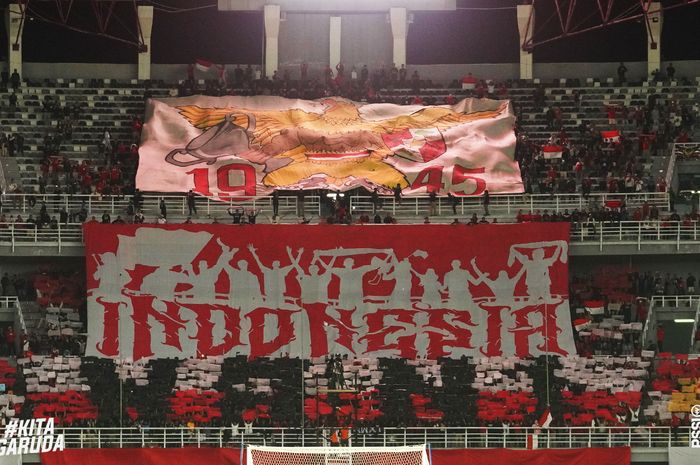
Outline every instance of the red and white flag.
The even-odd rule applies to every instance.
[[[337,225],[320,226],[260,224],[242,231],[234,225],[215,224],[157,225],[85,225],[87,273],[89,337],[87,355],[117,358],[225,356],[236,353],[247,354],[251,359],[288,354],[293,357],[326,357],[329,353],[354,354],[360,357],[397,357],[406,358],[475,357],[498,345],[498,356],[538,357],[545,347],[562,356],[576,353],[568,301],[568,223],[490,224],[464,230],[446,225],[388,225],[366,234]],[[472,290],[475,306],[465,311],[462,300],[441,301],[439,294],[432,300],[409,277],[375,281],[369,273],[341,274],[350,269],[332,265],[351,259],[359,263],[375,263],[389,256],[404,260],[417,256],[429,261],[432,267],[449,273],[450,263],[476,261],[481,269],[494,272],[514,266],[522,269],[532,262],[525,254],[541,252],[547,263],[548,277],[537,277],[551,295],[561,296],[557,304],[544,306],[529,299],[493,320],[494,314],[478,304],[493,295],[483,287]],[[299,276],[312,274],[317,260],[323,259],[340,283],[318,292],[319,287],[291,286],[265,278],[266,265],[279,262],[286,266],[298,266]],[[561,331],[537,328],[537,337],[524,338],[513,332],[489,330],[520,318],[529,319],[542,318]],[[422,321],[409,306],[413,302],[428,302],[440,311]],[[524,285],[522,289],[496,289],[496,298],[510,301],[531,295]],[[390,344],[382,331],[393,331],[385,309],[391,306],[391,318],[402,323],[401,336]],[[303,306],[298,318],[291,313],[288,302]],[[468,249],[443,247],[462,241],[474,245]],[[431,336],[450,328],[443,339]],[[382,334],[376,338],[364,338],[362,334]],[[284,241],[270,242],[270,237],[284,237]],[[398,295],[409,304],[395,304]],[[235,297],[221,304],[222,295]],[[468,330],[474,339],[461,336]],[[519,261],[508,264],[509,255]],[[338,328],[324,322],[337,321]],[[250,321],[249,325],[239,325],[238,321]]]
[[[471,76],[467,76],[462,79],[462,89],[472,90],[475,89],[476,85],[478,81],[475,77]]]
[[[538,425],[542,428],[548,428],[550,425],[553,419],[551,412],[549,407],[547,407],[542,414],[538,420]]]
[[[585,318],[582,318],[574,320],[573,324],[576,331],[581,331],[590,327],[591,321]]]
[[[599,315],[603,314],[605,309],[605,305],[603,301],[597,300],[589,300],[584,303],[586,310],[592,315]]]
[[[207,60],[201,59],[196,59],[195,64],[196,68],[200,71],[205,72],[209,70],[213,64],[212,62]]]
[[[601,136],[604,142],[609,143],[616,143],[620,142],[620,131],[618,130],[609,130],[607,131],[601,131]]]
[[[559,146],[549,145],[543,146],[542,152],[544,159],[561,159],[563,152],[563,147]]]

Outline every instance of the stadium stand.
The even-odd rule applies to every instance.
[[[700,303],[696,278],[700,239],[697,189],[679,187],[679,172],[699,160],[700,78],[654,76],[629,83],[615,78],[500,79],[458,77],[448,84],[397,69],[361,69],[359,79],[333,78],[330,66],[318,79],[296,80],[286,71],[273,78],[258,78],[252,66],[231,68],[226,79],[194,79],[192,64],[186,80],[156,80],[76,78],[21,78],[0,96],[0,256],[9,258],[1,266],[0,427],[14,421],[52,417],[72,448],[243,448],[247,445],[305,447],[312,445],[385,447],[428,443],[436,449],[588,449],[622,447],[654,451],[687,446],[692,439],[693,406],[700,405]],[[87,335],[99,327],[88,322],[89,279],[85,259],[104,266],[108,254],[86,254],[87,228],[97,223],[174,225],[234,223],[254,236],[256,224],[319,225],[345,224],[368,234],[387,225],[450,224],[465,230],[496,224],[569,223],[569,304],[576,354],[550,353],[536,357],[478,355],[429,359],[356,356],[332,352],[321,357],[217,355],[175,358],[92,357]],[[274,96],[309,99],[339,96],[361,102],[421,106],[454,104],[465,97],[511,100],[516,116],[516,153],[525,192],[481,197],[426,194],[406,197],[357,189],[343,193],[328,190],[292,191],[220,201],[189,193],[139,192],[135,185],[147,100],[196,96]],[[197,271],[169,262],[168,269],[194,276],[216,268],[204,257]],[[139,285],[140,264],[119,278],[123,289]],[[270,276],[280,270],[278,262],[267,270],[256,254],[268,301]],[[175,334],[186,325],[161,301]],[[108,317],[109,302],[102,300],[107,318],[136,318],[119,307]],[[480,272],[474,262],[474,286],[497,278]],[[692,320],[692,332],[669,328],[680,318]],[[227,337],[251,322],[230,322],[226,316]],[[294,274],[303,295],[302,270]],[[447,284],[435,291],[441,304]],[[352,464],[339,459],[323,465]],[[140,324],[150,327],[149,315]]]

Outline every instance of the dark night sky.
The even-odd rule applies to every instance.
[[[408,60],[410,64],[469,63],[505,63],[518,61],[518,33],[514,5],[516,0],[459,0],[459,5],[466,8],[505,7],[509,9],[491,9],[487,11],[464,9],[453,12],[415,12],[408,36]],[[234,13],[217,11],[215,7],[184,13],[169,13],[157,10],[154,17],[152,50],[154,63],[184,63],[200,57],[219,63],[261,63],[262,54],[263,21],[261,12]],[[76,32],[37,19],[27,22],[24,35],[24,59],[31,62],[83,62],[136,63],[136,54],[133,46],[105,38]],[[538,46],[535,51],[535,60],[541,62],[567,62],[644,61],[646,53],[644,23],[633,21]],[[666,60],[700,59],[700,37],[697,27],[700,22],[700,4],[667,11],[664,24],[662,54]],[[108,32],[124,37],[135,37],[129,6],[124,4],[114,12],[121,21],[113,21]],[[556,23],[552,12],[538,15],[536,38],[552,37]],[[88,5],[74,7],[71,24],[88,24],[94,29],[94,16]],[[160,0],[160,4],[212,5],[215,0]],[[34,3],[40,14],[56,16],[55,2]],[[590,14],[591,1],[579,1],[582,10],[576,13],[582,19]],[[8,38],[2,23],[0,29],[4,43]],[[637,0],[618,0],[621,9],[624,3]],[[0,52],[4,57],[7,48],[4,44]],[[545,5],[553,0],[539,0]]]

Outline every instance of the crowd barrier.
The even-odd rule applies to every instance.
[[[490,195],[489,210],[499,214],[515,215],[520,211],[536,211],[563,212],[567,210],[586,210],[596,207],[604,208],[610,201],[617,205],[624,203],[628,209],[648,204],[663,210],[669,210],[669,195],[664,192],[645,192],[641,193],[591,193],[587,198],[578,193],[570,194],[540,194]],[[132,196],[113,196],[53,194],[36,195],[26,194],[4,194],[0,212],[26,215],[37,211],[41,203],[45,203],[50,214],[56,213],[63,207],[68,212],[77,212],[84,208],[88,215],[100,216],[106,212],[112,215],[125,215]],[[255,209],[271,215],[273,211],[273,200],[271,196],[259,197],[237,197],[224,202],[201,197],[196,200],[198,214],[211,217],[228,218],[227,210],[232,207],[240,207],[246,210]],[[427,194],[396,199],[392,196],[379,196],[377,208],[395,216],[417,216],[428,215],[431,210],[431,203]],[[279,216],[321,216],[323,199],[320,195],[280,195],[278,210]],[[453,202],[449,197],[437,197],[433,214],[448,216],[465,215],[483,212],[483,199],[479,197],[455,197],[454,213]],[[164,200],[168,211],[184,217],[189,213],[186,196],[180,195],[144,194],[142,209],[146,212],[158,212],[160,200]],[[370,195],[348,195],[351,213],[371,212],[375,209]]]
[[[623,222],[595,222],[579,223],[572,227],[570,238],[572,245],[603,251],[608,247],[623,245],[633,245],[638,251],[665,245],[677,250],[689,245],[700,245],[700,225],[696,222],[650,221],[641,222],[625,221]],[[82,223],[57,224],[55,228],[40,228],[32,223],[0,223],[0,246],[10,247],[12,252],[25,247],[57,247],[59,252],[66,247],[74,247],[83,245]],[[387,227],[387,225],[368,224],[356,227]]]
[[[535,443],[537,448],[630,447],[653,448],[687,447],[689,443],[689,427],[674,428],[663,426],[624,426],[620,427],[563,427],[541,428],[489,427],[430,427],[384,428],[370,431],[352,430],[350,434],[349,445],[363,447],[391,447],[429,443],[433,448],[446,449],[475,448],[531,448]],[[165,448],[186,447],[238,447],[242,445],[268,445],[294,447],[329,446],[330,428],[254,428],[246,432],[242,427],[234,434],[231,427],[211,428],[167,427],[144,427],[122,428],[57,428],[55,432],[65,434],[66,448],[126,448],[161,447]]]

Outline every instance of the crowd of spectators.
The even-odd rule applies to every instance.
[[[516,153],[528,193],[580,193],[585,197],[593,191],[636,193],[666,191],[665,180],[652,177],[649,160],[671,141],[688,141],[698,109],[680,105],[672,99],[662,104],[652,95],[647,102],[635,101],[631,107],[613,106],[606,108],[609,126],[601,128],[583,122],[575,139],[567,134],[566,110],[549,102],[543,87],[533,90],[534,109],[545,116],[547,128],[553,134],[547,144],[562,147],[562,158],[556,162],[542,157],[542,145],[532,142],[525,131],[519,127]],[[142,120],[133,117],[130,136],[116,140],[108,129],[96,138],[99,160],[75,161],[61,149],[71,141],[77,121],[85,111],[77,105],[65,106],[48,96],[42,103],[44,116],[57,122],[44,136],[38,183],[40,196],[49,196],[47,202],[28,196],[30,207],[39,206],[36,215],[8,217],[1,213],[0,223],[15,223],[57,230],[59,224],[90,221],[115,224],[148,222],[143,211],[143,198],[133,185]],[[421,378],[416,368],[407,362],[386,359],[377,363],[387,374],[384,385],[366,399],[383,414],[354,425],[363,430],[376,424],[458,426],[532,426],[542,409],[541,400],[531,395],[480,395],[470,384],[478,379],[476,368],[463,360],[459,368],[468,372],[466,379],[445,376],[445,386],[436,386],[437,377]],[[641,357],[641,324],[645,323],[651,294],[675,295],[695,292],[696,276],[602,269],[596,276],[576,277],[571,281],[571,304],[573,320],[586,320],[587,329],[576,331],[578,353],[589,358],[599,355]],[[340,64],[334,69],[327,67],[320,78],[308,76],[308,68],[302,65],[297,80],[289,70],[264,79],[259,69],[251,67],[220,70],[220,78],[199,88],[192,68],[184,84],[171,90],[171,96],[204,92],[209,95],[279,95],[297,99],[339,95],[361,101],[412,104],[455,104],[455,96],[421,98],[421,89],[435,87],[416,72],[408,73],[405,68],[357,69]],[[623,203],[562,212],[518,212],[516,221],[571,221],[576,231],[598,222],[613,224],[628,220],[698,221],[697,211],[682,217],[673,211],[667,219],[654,205],[644,205],[629,211]],[[267,395],[233,395],[230,386],[219,385],[220,393],[208,396],[213,409],[219,409],[224,418],[210,424],[247,424],[282,426],[289,419],[274,415],[283,409],[279,400],[271,402]],[[53,300],[80,295],[82,302],[73,302],[84,316],[84,290],[69,285],[75,277],[53,276],[40,282],[58,283],[56,288],[37,290],[36,282],[5,272],[0,280],[3,295],[16,295],[23,300],[36,298],[42,307],[66,302]],[[6,353],[14,354],[18,336],[25,355],[41,353],[57,356],[83,353],[85,341],[72,335],[15,334],[12,328],[2,333]],[[393,224],[397,219],[372,194],[373,211],[354,213],[339,195],[328,202],[325,222],[338,224],[369,223]],[[63,194],[83,194],[133,196],[123,215],[104,212],[99,219],[89,215],[85,203],[76,211],[66,211]],[[565,366],[540,358],[515,367],[501,366],[499,374],[521,380],[520,370],[538,391],[543,387],[545,372],[561,369]],[[627,398],[624,410],[611,408],[622,417],[591,417],[596,425],[671,424],[675,419],[640,417],[637,400]],[[238,360],[234,363],[224,362],[224,381],[235,375],[226,372],[227,363],[241,372],[260,373],[254,363],[283,373],[274,393],[287,392],[300,381],[278,368],[286,363],[269,361],[249,362]],[[566,392],[554,407],[558,424],[572,425],[574,419],[556,408],[567,403],[562,398],[579,400],[581,387],[560,376],[557,387]],[[499,417],[470,415],[466,407],[485,410],[506,399],[522,401],[505,422]],[[514,82],[495,83],[474,78],[472,95],[505,98]],[[0,135],[0,156],[23,156],[25,147],[21,132]],[[309,424],[338,425],[317,415],[321,404],[341,408],[358,399],[316,398],[315,411],[305,412]],[[227,212],[233,224],[256,224],[260,210],[232,206]],[[155,414],[141,404],[142,412],[127,410],[127,422],[144,425],[144,418],[153,423],[171,414],[164,408]],[[463,394],[465,410],[458,415],[447,410],[451,403],[440,401],[447,392]],[[19,76],[3,74],[1,86],[13,88],[10,108],[16,111]],[[619,128],[624,124],[633,129],[616,141],[604,141],[599,130]],[[186,224],[198,215],[196,200],[188,195]],[[481,218],[474,212],[465,224],[489,223],[487,200]],[[155,222],[162,224],[168,221],[167,205],[161,200]],[[176,377],[168,375],[161,394],[172,395]],[[132,383],[126,398],[136,402],[139,384]],[[571,94],[571,105],[580,110],[582,97],[578,91]],[[638,368],[640,362],[626,359],[624,369]],[[94,401],[115,392],[90,393]],[[250,393],[250,380],[245,376],[242,392]],[[444,373],[448,373],[453,361],[441,361]],[[590,302],[602,302],[602,313],[597,310]],[[97,421],[112,425],[115,416]],[[592,415],[582,407],[582,419]],[[461,83],[455,80],[449,88],[459,88]],[[393,93],[407,87],[411,93]],[[273,220],[279,215],[274,206]],[[105,363],[106,371],[115,368]]]
[[[668,98],[653,92],[646,101],[634,100],[629,107],[617,104],[594,110],[607,114],[609,126],[597,127],[583,120],[576,134],[568,134],[573,122],[567,119],[570,105],[581,109],[583,94],[577,89],[567,97],[569,102],[552,101],[541,84],[531,92],[534,108],[515,106],[519,114],[516,158],[520,164],[526,193],[581,193],[585,198],[593,191],[624,193],[667,191],[665,180],[652,176],[650,157],[664,149],[667,142],[674,140],[687,140],[698,117],[698,108],[680,104],[672,94]],[[311,76],[303,63],[298,70],[288,69],[269,77],[262,77],[259,67],[216,67],[218,79],[206,79],[202,88],[192,66],[181,86],[170,90],[172,96],[199,93],[215,95],[241,93],[247,95],[272,94],[298,98],[314,98],[339,94],[361,101],[412,104],[448,104],[457,102],[452,94],[439,97],[420,97],[421,89],[438,87],[415,72],[409,74],[404,67],[395,66],[370,70],[339,64],[333,69],[329,66],[318,76]],[[50,192],[74,194],[128,195],[134,192],[134,180],[142,122],[139,116],[132,117],[130,136],[122,134],[117,141],[108,129],[95,138],[99,159],[77,161],[60,149],[71,141],[76,122],[85,116],[85,109],[78,104],[68,104],[46,95],[41,103],[44,116],[55,123],[45,135],[42,148],[43,154],[37,179],[39,194]],[[542,157],[542,145],[532,141],[523,127],[522,115],[525,111],[543,115],[552,134],[547,144],[561,146],[562,158],[553,160]],[[523,85],[517,80],[496,82],[467,75],[462,81],[454,80],[448,88],[467,88],[467,94],[479,97],[507,98],[509,89]],[[24,153],[24,145],[21,130],[6,137],[0,136],[0,149],[10,155]],[[605,141],[600,130],[620,128],[628,126],[631,131],[621,131],[619,140]],[[332,222],[348,222],[345,218],[332,215]],[[151,84],[146,82],[145,93],[150,93]],[[412,92],[395,92],[395,89],[410,89]],[[23,185],[13,191],[23,193]]]
[[[307,63],[302,63],[297,70],[288,67],[270,76],[263,76],[260,66],[238,66],[227,70],[217,66],[218,79],[207,79],[201,86],[192,65],[188,70],[187,78],[178,86],[172,87],[169,93],[171,97],[201,94],[216,96],[229,95],[273,95],[291,98],[313,99],[331,96],[342,96],[353,100],[374,103],[381,102],[403,104],[449,104],[456,103],[456,98],[451,94],[439,99],[433,96],[421,97],[421,89],[443,88],[443,86],[421,76],[417,70],[409,73],[404,66],[399,67],[395,66],[370,69],[365,65],[359,68],[339,63],[334,68],[326,66],[320,74],[311,74]],[[469,94],[479,97],[506,97],[510,86],[515,85],[513,80],[497,82],[475,78],[475,85]],[[456,78],[446,88],[451,89],[462,89],[462,83]],[[410,95],[404,92],[394,93],[398,89],[410,91]]]
[[[374,364],[360,361],[355,378],[333,374],[339,368],[347,371],[348,358],[328,358],[326,369],[318,373],[329,380],[328,385],[341,389],[376,378],[373,388],[358,397],[355,393],[311,396],[306,400],[316,399],[305,408],[306,425],[333,428],[347,427],[370,434],[376,426],[471,426],[519,428],[536,426],[545,404],[539,393],[544,391],[548,371],[554,387],[551,407],[555,426],[684,425],[685,417],[665,414],[664,408],[644,414],[654,379],[653,366],[643,362],[662,350],[663,335],[657,346],[641,347],[641,332],[648,314],[650,296],[694,293],[698,282],[694,275],[631,270],[623,267],[604,267],[589,275],[575,275],[570,282],[570,304],[579,358],[493,359],[420,361],[379,359]],[[259,426],[286,426],[299,424],[294,409],[287,408],[281,398],[292,394],[301,381],[295,359],[258,360],[250,361],[238,357],[220,360],[224,367],[214,370],[221,380],[208,388],[189,390],[179,394],[175,373],[189,377],[187,369],[164,365],[151,372],[150,382],[136,384],[127,376],[126,381],[124,425],[155,426],[159,424],[201,426],[232,426],[231,432]],[[45,269],[29,278],[4,273],[0,281],[3,294],[19,293],[25,288],[23,299],[33,299],[46,311],[65,306],[78,308],[82,319],[86,318],[83,276],[74,272]],[[18,334],[6,329],[3,335],[6,354],[31,357],[35,354],[45,354],[51,357],[78,355],[84,351],[85,343],[81,336],[58,332]],[[627,374],[617,381],[634,384],[637,396],[620,396],[619,386],[597,389],[595,395],[581,388],[578,375],[567,374],[571,367],[595,377],[599,370],[645,370],[643,376]],[[106,407],[107,398],[114,391],[106,388],[80,394],[83,401],[98,407],[99,413],[88,421],[71,420],[71,424],[115,426],[119,415]],[[80,374],[88,386],[94,386],[106,373],[119,371],[112,361],[102,361],[99,368],[94,364]],[[35,395],[29,401],[24,415],[31,415],[36,406],[54,402]],[[196,405],[205,405],[214,415],[182,415]],[[149,389],[155,389],[157,399],[173,401],[146,403],[136,401],[143,396],[151,396]],[[500,390],[501,382],[514,380],[516,389]],[[211,364],[197,362],[198,369],[211,369]],[[19,337],[21,352],[15,352],[15,342]],[[263,378],[275,378],[272,388]],[[579,327],[581,319],[587,320],[587,326]],[[21,381],[16,392],[23,393]]]

